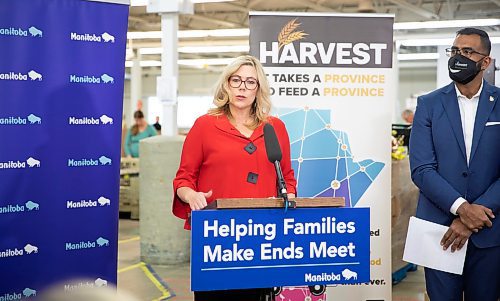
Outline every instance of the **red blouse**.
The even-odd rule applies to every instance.
[[[206,192],[213,190],[213,195],[207,200],[208,204],[218,198],[272,197],[277,195],[277,183],[274,165],[268,161],[263,134],[263,124],[256,128],[249,139],[241,134],[229,121],[227,116],[223,115],[218,116],[204,115],[197,119],[188,134],[183,146],[180,165],[173,183],[174,198],[173,205],[173,213],[178,217],[187,220],[191,211],[190,206],[179,198],[176,193],[177,189],[181,187],[189,187],[196,191]],[[296,194],[296,182],[291,164],[289,138],[284,123],[277,118],[269,117],[268,122],[273,125],[281,147],[282,153],[281,167],[287,186],[288,193]],[[245,148],[251,141],[257,148],[253,153],[249,153]],[[189,225],[186,220],[185,228],[190,229]],[[257,174],[254,176],[249,178],[249,173]]]

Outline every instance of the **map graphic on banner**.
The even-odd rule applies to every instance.
[[[336,129],[330,120],[330,110],[319,110],[306,108],[275,108],[273,112],[285,123],[290,138],[292,165],[298,182],[297,187],[298,195],[304,197],[345,197],[346,207],[354,207],[384,167],[384,163],[368,159],[357,162],[350,146],[347,133]],[[316,173],[320,167],[323,173]]]

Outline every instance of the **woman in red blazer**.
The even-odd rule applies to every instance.
[[[263,134],[263,127],[266,122],[272,124],[276,132],[283,155],[281,162],[282,171],[286,182],[289,197],[296,197],[296,182],[291,164],[289,138],[284,123],[279,119],[269,116],[271,106],[269,85],[261,63],[253,56],[241,56],[225,68],[217,84],[214,99],[215,108],[197,119],[188,134],[184,143],[179,169],[173,183],[174,191],[173,213],[178,217],[186,220],[185,228],[190,229],[188,218],[192,210],[198,210],[206,207],[208,203],[220,198],[262,198],[277,196],[276,174],[274,165],[268,161]],[[263,300],[270,290],[243,290],[195,292],[195,300],[240,300]]]

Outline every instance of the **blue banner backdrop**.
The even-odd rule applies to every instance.
[[[93,280],[79,286],[101,286],[116,282],[119,178],[122,109],[126,36],[128,13],[128,5],[79,0],[0,0],[0,115],[0,135],[2,142],[0,149],[0,263],[1,268],[0,297],[6,300],[30,297],[49,285],[60,282],[62,290],[70,290],[74,287],[63,283],[75,278],[84,278]]]
[[[370,264],[369,255],[370,249],[369,208],[302,208],[285,211],[281,209],[223,210],[213,210],[193,211],[192,216],[191,289],[195,291],[202,291],[243,288],[261,288],[277,286],[288,286],[326,284],[351,284],[368,282],[370,278]]]

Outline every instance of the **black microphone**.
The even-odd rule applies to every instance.
[[[267,123],[264,126],[264,138],[267,156],[269,161],[273,163],[277,161],[281,161],[282,157],[282,154],[278,139],[277,138],[274,128],[271,124]]]
[[[264,126],[264,139],[267,156],[269,161],[274,164],[277,176],[278,188],[278,195],[284,199],[285,204],[285,208],[288,208],[289,204],[285,180],[282,173],[280,162],[282,158],[282,154],[279,142],[276,135],[274,128],[271,124],[267,123]],[[294,203],[292,203],[292,207],[296,207]]]

